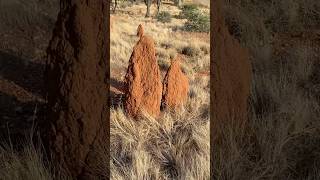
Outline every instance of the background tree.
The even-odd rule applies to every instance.
[[[114,4],[113,11],[115,13],[118,3],[118,0],[114,0]]]
[[[150,17],[150,9],[152,0],[144,0],[145,3],[147,7],[146,17]]]
[[[153,0],[155,1],[151,0],[144,0],[145,4],[147,7],[146,17],[150,17],[150,10],[152,2],[156,1],[157,5],[157,12],[156,14],[157,16],[160,10],[161,2],[161,0]]]
[[[181,7],[183,2],[183,0],[174,0],[174,5],[179,6],[177,7]]]
[[[161,2],[162,4],[161,0],[157,0],[157,11],[156,16],[159,14],[160,10]]]

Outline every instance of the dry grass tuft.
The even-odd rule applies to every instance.
[[[29,144],[26,144],[21,152],[18,153],[16,152],[8,146],[0,146],[0,175],[1,179],[10,180],[16,180],[20,179],[33,180],[53,179],[46,166],[40,157],[41,157],[41,153]]]
[[[209,179],[209,160],[210,156],[209,133],[209,119],[198,117],[202,114],[191,114],[187,110],[180,114],[172,114],[167,111],[159,121],[147,116],[137,121],[127,118],[122,109],[123,108],[111,109],[111,160],[110,162],[112,179],[129,179],[133,177],[140,179]]]

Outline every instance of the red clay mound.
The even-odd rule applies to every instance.
[[[162,86],[160,72],[156,57],[156,52],[154,42],[152,38],[148,36],[142,36],[135,46],[132,53],[129,63],[128,69],[125,77],[126,85],[126,98],[125,107],[128,114],[134,117],[136,117],[141,111],[146,112],[155,117],[159,115],[160,111],[160,107],[162,92]]]
[[[105,19],[109,14],[106,1],[93,1],[88,2],[78,1],[66,1],[61,1],[63,6],[60,11],[52,39],[47,50],[48,58],[46,69],[45,78],[48,96],[48,108],[47,117],[43,123],[41,130],[45,145],[48,150],[48,156],[52,155],[52,159],[56,168],[60,167],[64,170],[68,169],[72,176],[72,179],[93,179],[92,171],[101,165],[96,151],[102,144],[108,140],[108,117],[107,104],[108,95],[106,92],[107,87],[106,80],[108,76],[107,65],[108,58],[107,53],[108,39],[107,22]]]
[[[144,34],[144,29],[142,25],[140,23],[137,29],[137,36],[141,38]]]
[[[181,56],[177,56],[174,60],[172,60],[171,64],[165,76],[163,86],[163,97],[162,101],[165,105],[165,106],[170,108],[175,109],[182,106],[186,101],[188,96],[189,84],[187,76],[181,71],[180,62],[181,64]]]
[[[214,0],[213,4],[214,4],[211,16],[213,19],[213,31],[211,34],[213,42],[212,48],[213,56],[211,66],[211,110],[214,117],[212,121],[214,125],[218,125],[222,122],[231,123],[231,120],[235,120],[239,126],[240,125],[247,120],[247,99],[249,95],[251,78],[251,66],[248,55],[248,51],[240,46],[240,45],[229,33],[222,16],[222,5],[220,0]]]

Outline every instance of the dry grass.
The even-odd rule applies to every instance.
[[[210,170],[209,161],[210,156],[209,131],[209,119],[208,114],[200,114],[201,110],[197,113],[186,110],[180,114],[172,114],[168,112],[164,113],[162,119],[156,120],[148,116],[137,121],[127,118],[122,109],[123,108],[111,109],[111,157],[110,161],[111,169],[111,179],[195,179],[209,179]]]
[[[36,180],[45,179],[53,179],[51,175],[40,157],[41,157],[41,153],[35,150],[35,148],[31,146],[26,144],[21,152],[16,152],[9,147],[0,147],[0,175],[1,179],[10,180],[26,179],[27,180],[38,179]]]
[[[26,142],[21,143],[22,149],[17,150],[13,149],[10,145],[0,145],[0,179],[7,180],[42,180],[65,179],[69,179],[61,175],[53,175],[52,170],[50,166],[50,163],[41,158],[45,156],[41,153],[44,152],[32,145],[34,143]]]

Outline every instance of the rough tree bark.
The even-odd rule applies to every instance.
[[[91,179],[92,174],[92,170],[98,166],[97,154],[96,150],[104,143],[109,142],[108,101],[108,96],[107,77],[109,77],[109,71],[108,60],[109,56],[108,45],[109,24],[108,20],[109,12],[109,1],[105,0],[61,0],[60,5],[60,11],[53,34],[51,41],[47,50],[48,58],[46,67],[45,78],[47,93],[48,109],[46,122],[47,126],[43,125],[44,129],[43,136],[46,147],[56,165],[61,165],[62,169],[67,169],[74,178],[81,179]]]

